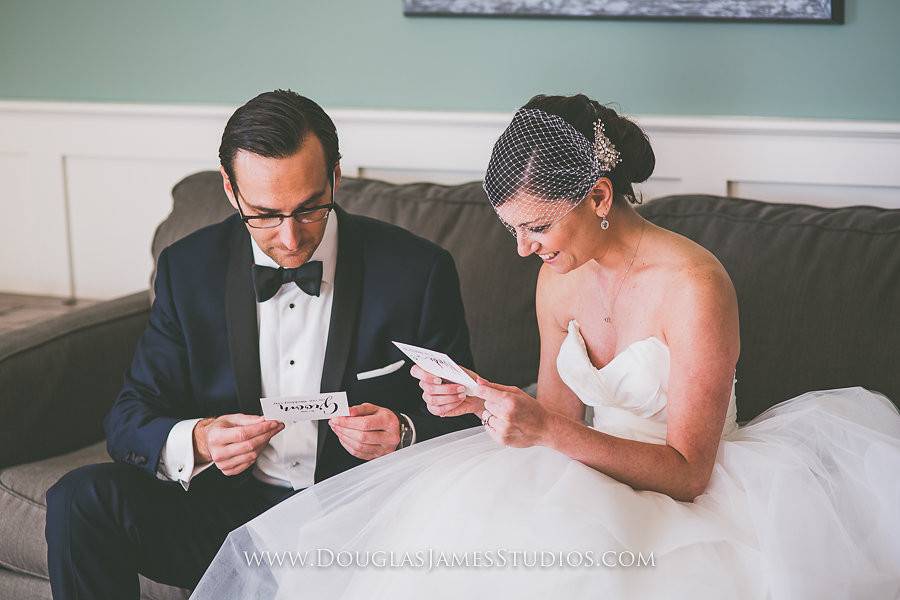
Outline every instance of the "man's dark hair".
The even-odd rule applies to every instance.
[[[219,150],[220,162],[230,180],[233,188],[237,194],[237,183],[233,169],[233,160],[239,149],[268,158],[286,158],[297,151],[310,133],[316,136],[324,148],[327,175],[332,174],[340,159],[336,129],[332,120],[317,103],[290,90],[276,90],[258,95],[236,110],[226,123]]]

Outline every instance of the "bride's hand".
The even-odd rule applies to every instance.
[[[440,378],[422,369],[414,364],[410,372],[412,376],[419,380],[419,384],[423,391],[422,397],[425,401],[429,411],[436,416],[445,417],[452,417],[471,413],[480,415],[484,407],[483,400],[477,397],[467,396],[465,386],[450,382],[445,382]],[[473,379],[477,379],[478,375],[463,367]]]
[[[479,385],[479,396],[484,398],[485,413],[481,415],[484,423],[486,421],[485,429],[493,439],[502,444],[513,447],[526,447],[544,444],[546,435],[549,411],[534,398],[517,387],[496,384],[479,377],[476,380]]]

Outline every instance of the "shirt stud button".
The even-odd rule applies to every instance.
[[[289,364],[292,365],[296,364],[295,363],[295,361],[294,360],[290,360]]]
[[[292,310],[295,306],[292,302],[289,306]]]

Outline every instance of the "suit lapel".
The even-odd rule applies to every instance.
[[[259,358],[259,339],[256,302],[252,282],[253,257],[249,234],[241,221],[236,219],[234,230],[231,236],[225,286],[225,310],[230,356],[235,379],[240,410],[246,414],[261,414],[261,407],[259,401],[261,390],[261,380]]]
[[[362,256],[361,237],[358,224],[353,216],[336,207],[335,212],[338,219],[338,254],[331,313],[320,392],[342,391],[344,377],[350,353],[354,343],[362,290]],[[326,436],[332,433],[326,420],[320,420],[318,424],[317,463],[318,467]]]

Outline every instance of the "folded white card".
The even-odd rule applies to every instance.
[[[326,419],[335,416],[350,416],[347,396],[346,392],[333,392],[313,395],[277,398],[260,398],[263,414],[268,419],[278,420],[287,423],[294,423],[302,421]]]
[[[465,386],[469,395],[474,396],[478,385],[467,372],[446,354],[415,346],[394,341],[393,343],[418,366],[428,372],[443,379]]]

